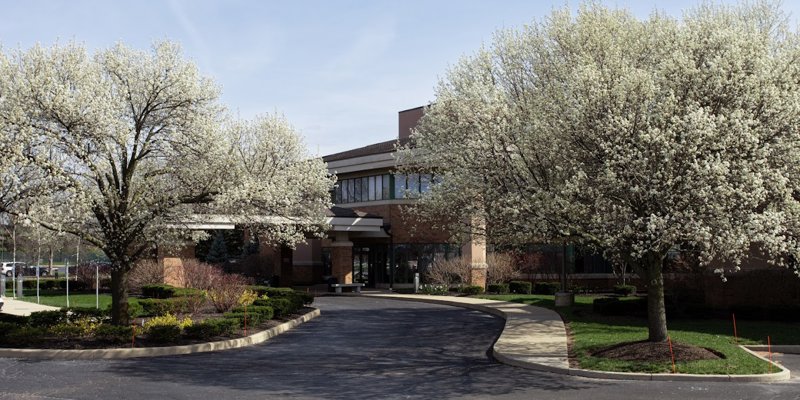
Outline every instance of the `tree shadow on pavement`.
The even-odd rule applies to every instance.
[[[509,394],[530,387],[551,391],[587,390],[603,385],[601,381],[583,380],[561,375],[526,370],[497,363],[487,356],[487,351],[501,331],[504,321],[479,312],[440,306],[407,303],[402,306],[387,300],[359,304],[357,299],[328,300],[337,304],[352,303],[351,307],[324,307],[322,316],[290,332],[257,346],[223,352],[119,361],[109,366],[109,371],[142,381],[167,381],[195,387],[226,387],[234,390],[263,392],[282,397],[310,397],[340,399],[357,397],[374,398],[401,398],[420,399]],[[186,387],[188,396],[192,390]]]

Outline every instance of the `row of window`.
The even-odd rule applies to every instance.
[[[437,182],[437,178],[429,174],[384,174],[355,178],[343,179],[338,182],[332,194],[332,203],[339,204],[409,198],[417,198],[422,193],[428,192],[432,184]]]

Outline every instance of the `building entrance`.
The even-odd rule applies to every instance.
[[[388,259],[387,254],[388,246],[384,245],[373,245],[363,246],[353,245],[353,282],[358,282],[363,283],[368,287],[374,288],[379,285],[389,282],[388,273]]]

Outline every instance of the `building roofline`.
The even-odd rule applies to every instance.
[[[402,139],[393,139],[386,141],[375,143],[369,145],[332,154],[323,156],[322,158],[324,162],[328,162],[337,161],[372,155],[387,153],[391,153],[395,151],[395,144],[404,145],[410,141],[406,138]]]
[[[414,107],[399,111],[397,112],[400,113],[401,113],[414,110],[421,109],[425,108],[427,106],[425,105],[422,106]]]

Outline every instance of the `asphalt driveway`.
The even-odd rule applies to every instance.
[[[32,361],[0,359],[0,399],[260,399],[264,398],[381,399],[501,398],[506,399],[604,399],[639,398],[800,399],[800,383],[760,384],[651,382],[626,382],[585,379],[525,370],[497,363],[488,357],[487,350],[502,329],[503,320],[479,312],[437,305],[360,297],[321,297],[316,303],[322,310],[322,316],[262,345],[223,352],[141,359],[97,361]],[[796,356],[783,356],[787,364],[800,364]]]

